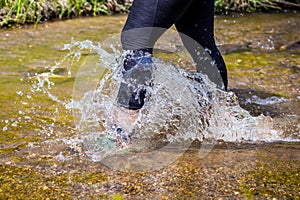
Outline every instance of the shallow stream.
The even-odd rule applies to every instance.
[[[1,78],[0,119],[0,198],[13,198],[98,199],[263,199],[299,199],[300,165],[300,35],[300,13],[294,13],[217,16],[215,22],[217,43],[222,52],[229,71],[229,93],[221,92],[205,81],[204,87],[186,77],[186,72],[168,63],[172,55],[162,51],[155,54],[167,63],[156,59],[156,83],[148,105],[138,113],[132,114],[114,107],[114,99],[119,76],[114,64],[119,54],[115,52],[108,55],[102,49],[110,49],[110,43],[117,44],[111,38],[120,32],[127,16],[115,16],[92,18],[86,18],[41,24],[35,29],[29,27],[0,30],[0,74]],[[115,143],[116,139],[110,129],[118,120],[121,111],[122,118],[134,123],[135,137],[131,145],[123,141]],[[165,40],[160,45],[172,52],[183,47]],[[175,64],[188,70],[193,70],[190,64],[176,58]],[[132,132],[132,123],[121,124],[128,132]],[[200,107],[197,98],[203,103]],[[116,153],[106,157],[107,153]],[[102,43],[102,47],[98,46],[98,42]]]

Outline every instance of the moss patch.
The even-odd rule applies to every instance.
[[[60,173],[54,174],[50,174],[31,169],[27,167],[0,165],[0,199],[8,199],[18,197],[18,199],[71,199],[77,196],[75,190],[77,185],[88,184],[86,185],[101,184],[106,183],[107,177],[101,173],[74,174]],[[90,194],[89,197],[94,198],[106,199],[108,197],[106,195],[96,194]]]
[[[258,161],[253,171],[250,171],[247,175],[243,177],[239,180],[240,186],[244,196],[250,199],[273,199],[271,198],[280,199],[298,199],[300,194],[295,191],[299,191],[300,187],[300,164],[299,160],[283,160],[270,157],[264,161]]]

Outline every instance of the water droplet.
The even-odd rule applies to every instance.
[[[3,127],[3,131],[7,131],[8,129],[7,125]]]
[[[19,96],[23,96],[24,95],[22,91],[18,91],[16,92]]]

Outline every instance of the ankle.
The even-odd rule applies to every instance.
[[[130,50],[130,51],[125,57],[123,61],[123,64],[125,72],[131,69],[137,65],[137,64],[141,64],[146,65],[151,64],[153,63],[152,58],[152,51],[148,49],[142,49],[140,50]]]

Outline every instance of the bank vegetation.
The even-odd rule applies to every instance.
[[[65,19],[83,16],[90,16],[107,15],[117,13],[125,13],[129,10],[133,0],[0,0],[0,27],[8,27],[13,25],[36,24],[43,21]],[[300,9],[300,0],[215,0],[215,9],[216,13],[245,12],[265,11],[270,10],[296,9]]]

